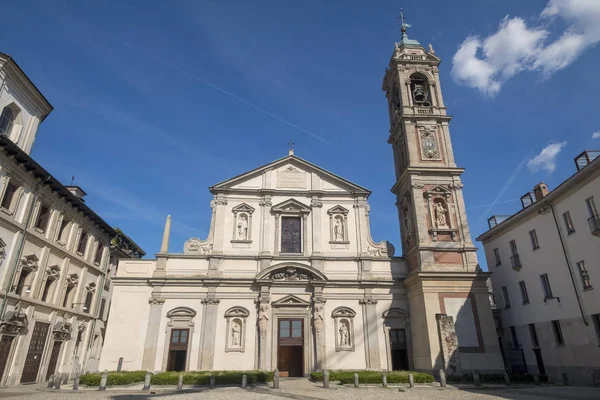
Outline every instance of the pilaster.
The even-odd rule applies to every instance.
[[[258,344],[258,361],[256,364],[258,365],[258,369],[264,371],[270,369],[269,361],[270,359],[268,336],[270,330],[271,322],[270,289],[268,286],[262,286],[258,299],[255,300],[258,310],[257,314],[259,331]]]
[[[364,298],[359,301],[359,303],[362,307],[363,323],[363,335],[365,339],[366,365],[368,369],[377,370],[381,369],[378,329],[378,320],[379,320],[376,309],[377,299],[374,299],[371,295],[366,293]]]
[[[260,236],[260,243],[259,243],[261,255],[270,255],[269,243],[271,230],[271,221],[272,217],[270,211],[272,204],[271,196],[265,195],[259,203],[261,209],[260,213],[261,217]]]
[[[214,232],[213,249],[212,254],[223,254],[223,252],[225,229],[221,229],[225,224],[225,219],[226,207],[228,203],[225,195],[221,194],[216,194],[213,201],[215,208],[215,227]]]
[[[314,286],[313,299],[313,323],[315,334],[315,347],[317,366],[318,371],[327,369],[327,352],[325,335],[326,333],[324,308],[326,300],[323,296],[323,286]]]
[[[218,310],[220,299],[216,298],[215,287],[210,287],[206,298],[202,299],[201,301],[203,308],[202,323],[201,327],[202,331],[200,350],[200,358],[198,368],[200,370],[213,370],[216,333]]]
[[[322,255],[322,244],[323,240],[322,233],[322,211],[323,203],[319,198],[313,197],[311,201],[312,213],[311,211],[312,225],[312,255]]]
[[[158,340],[160,329],[160,322],[162,318],[162,311],[165,300],[164,298],[160,296],[160,292],[153,293],[149,300],[150,305],[150,309],[147,327],[146,330],[146,335],[142,363],[142,370],[155,371],[157,347],[158,347]]]

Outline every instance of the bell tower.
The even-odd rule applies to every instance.
[[[439,69],[441,61],[430,44],[427,50],[417,41],[408,38],[406,24],[401,10],[402,37],[395,47],[383,80],[382,88],[388,100],[390,131],[388,141],[392,146],[395,165],[395,182],[391,190],[395,194],[400,221],[403,256],[408,264],[409,275],[405,282],[408,293],[410,312],[414,367],[421,370],[449,369],[447,373],[457,372],[461,369],[503,370],[503,363],[498,345],[486,284],[486,280],[490,274],[482,272],[478,265],[476,251],[469,229],[462,190],[463,186],[460,178],[464,170],[456,165],[452,148],[449,126],[451,118],[447,113],[440,84]],[[454,336],[458,341],[455,349],[448,348],[448,316],[452,321]],[[476,353],[488,353],[485,358],[477,357]]]

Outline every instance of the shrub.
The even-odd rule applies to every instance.
[[[183,374],[183,381],[184,385],[209,385],[211,375],[215,375],[215,384],[220,385],[240,385],[242,381],[242,375],[246,373],[248,384],[271,382],[273,377],[273,372],[255,371],[191,371],[189,372],[164,372],[153,375],[151,383],[155,385],[178,385],[179,374]]]
[[[123,371],[119,372],[109,372],[107,380],[107,386],[128,385],[143,382],[145,378],[146,371]],[[80,384],[90,386],[99,386],[101,379],[101,373],[92,373],[88,374],[80,375]]]
[[[504,374],[480,374],[480,380],[482,383],[486,383],[505,384]],[[461,375],[450,375],[446,378],[448,382],[461,383],[473,383],[473,377],[472,373],[466,373]],[[534,376],[529,374],[509,374],[510,380],[513,383],[534,383]],[[545,375],[540,375],[540,382],[544,383],[548,382],[548,377]]]
[[[430,383],[434,381],[434,379],[432,375],[426,373],[405,371],[394,371],[388,372],[366,371],[334,370],[330,372],[330,381],[339,381],[343,384],[350,384],[354,382],[354,374],[358,372],[359,379],[359,383],[368,384],[378,384],[382,383],[382,374],[386,374],[388,383],[409,383],[408,374],[412,372],[415,383]],[[317,381],[323,381],[323,372],[318,371],[310,374],[312,380]]]

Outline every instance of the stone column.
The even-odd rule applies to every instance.
[[[262,287],[259,297],[256,301],[258,310],[257,319],[258,317],[259,336],[258,345],[259,349],[258,354],[258,369],[264,371],[268,369],[268,357],[269,353],[268,336],[271,315],[270,310],[270,294],[267,288]]]
[[[269,249],[269,235],[271,231],[270,225],[271,217],[270,209],[272,205],[271,196],[266,195],[259,203],[261,210],[261,218],[260,245],[260,255],[270,255],[271,253]]]
[[[323,370],[327,368],[327,356],[325,334],[326,336],[325,325],[325,320],[324,307],[327,300],[323,298],[322,287],[314,287],[313,304],[313,323],[315,335],[315,347],[317,367],[318,370]]]
[[[323,241],[322,232],[322,212],[323,202],[317,198],[313,198],[311,201],[312,213],[311,211],[312,223],[312,255],[322,255],[322,245]]]
[[[223,254],[223,247],[225,230],[220,228],[224,226],[226,207],[228,203],[225,195],[221,194],[217,194],[213,200],[215,207],[216,211],[215,220],[215,225],[213,247],[213,254]]]
[[[459,349],[457,337],[453,320],[453,317],[445,314],[436,314],[436,318],[442,359],[442,368],[446,371],[453,375],[461,372]]]
[[[218,307],[220,300],[215,297],[215,288],[209,288],[209,292],[206,298],[202,299],[201,302],[203,306],[202,327],[202,334],[200,346],[200,351],[199,370],[212,370],[214,361],[214,351],[217,327]]]
[[[378,317],[376,307],[378,300],[374,299],[369,295],[365,295],[365,297],[358,302],[362,305],[363,319],[363,333],[365,340],[366,362],[367,369],[373,369],[378,370],[381,368],[380,359],[380,355],[378,335]]]
[[[150,305],[150,309],[147,327],[142,363],[142,370],[155,371],[156,357],[158,341],[160,322],[162,318],[162,310],[165,299],[160,297],[160,293],[156,294],[153,294],[149,300]]]

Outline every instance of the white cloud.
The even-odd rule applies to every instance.
[[[592,138],[595,139],[600,139],[600,131],[593,133]]]
[[[532,158],[527,162],[527,167],[533,172],[540,170],[545,170],[551,173],[555,170],[556,166],[556,158],[561,150],[566,146],[567,142],[561,142],[559,143],[552,143],[545,147],[539,154]]]
[[[467,37],[453,57],[452,75],[456,81],[476,89],[489,96],[495,95],[507,79],[522,71],[538,71],[547,76],[570,65],[582,52],[600,41],[600,0],[550,0],[539,16],[546,25],[528,27],[523,18],[506,16],[501,22],[496,32],[483,39],[476,36]],[[546,43],[550,33],[548,29],[555,19],[562,19],[568,26],[554,41]]]

